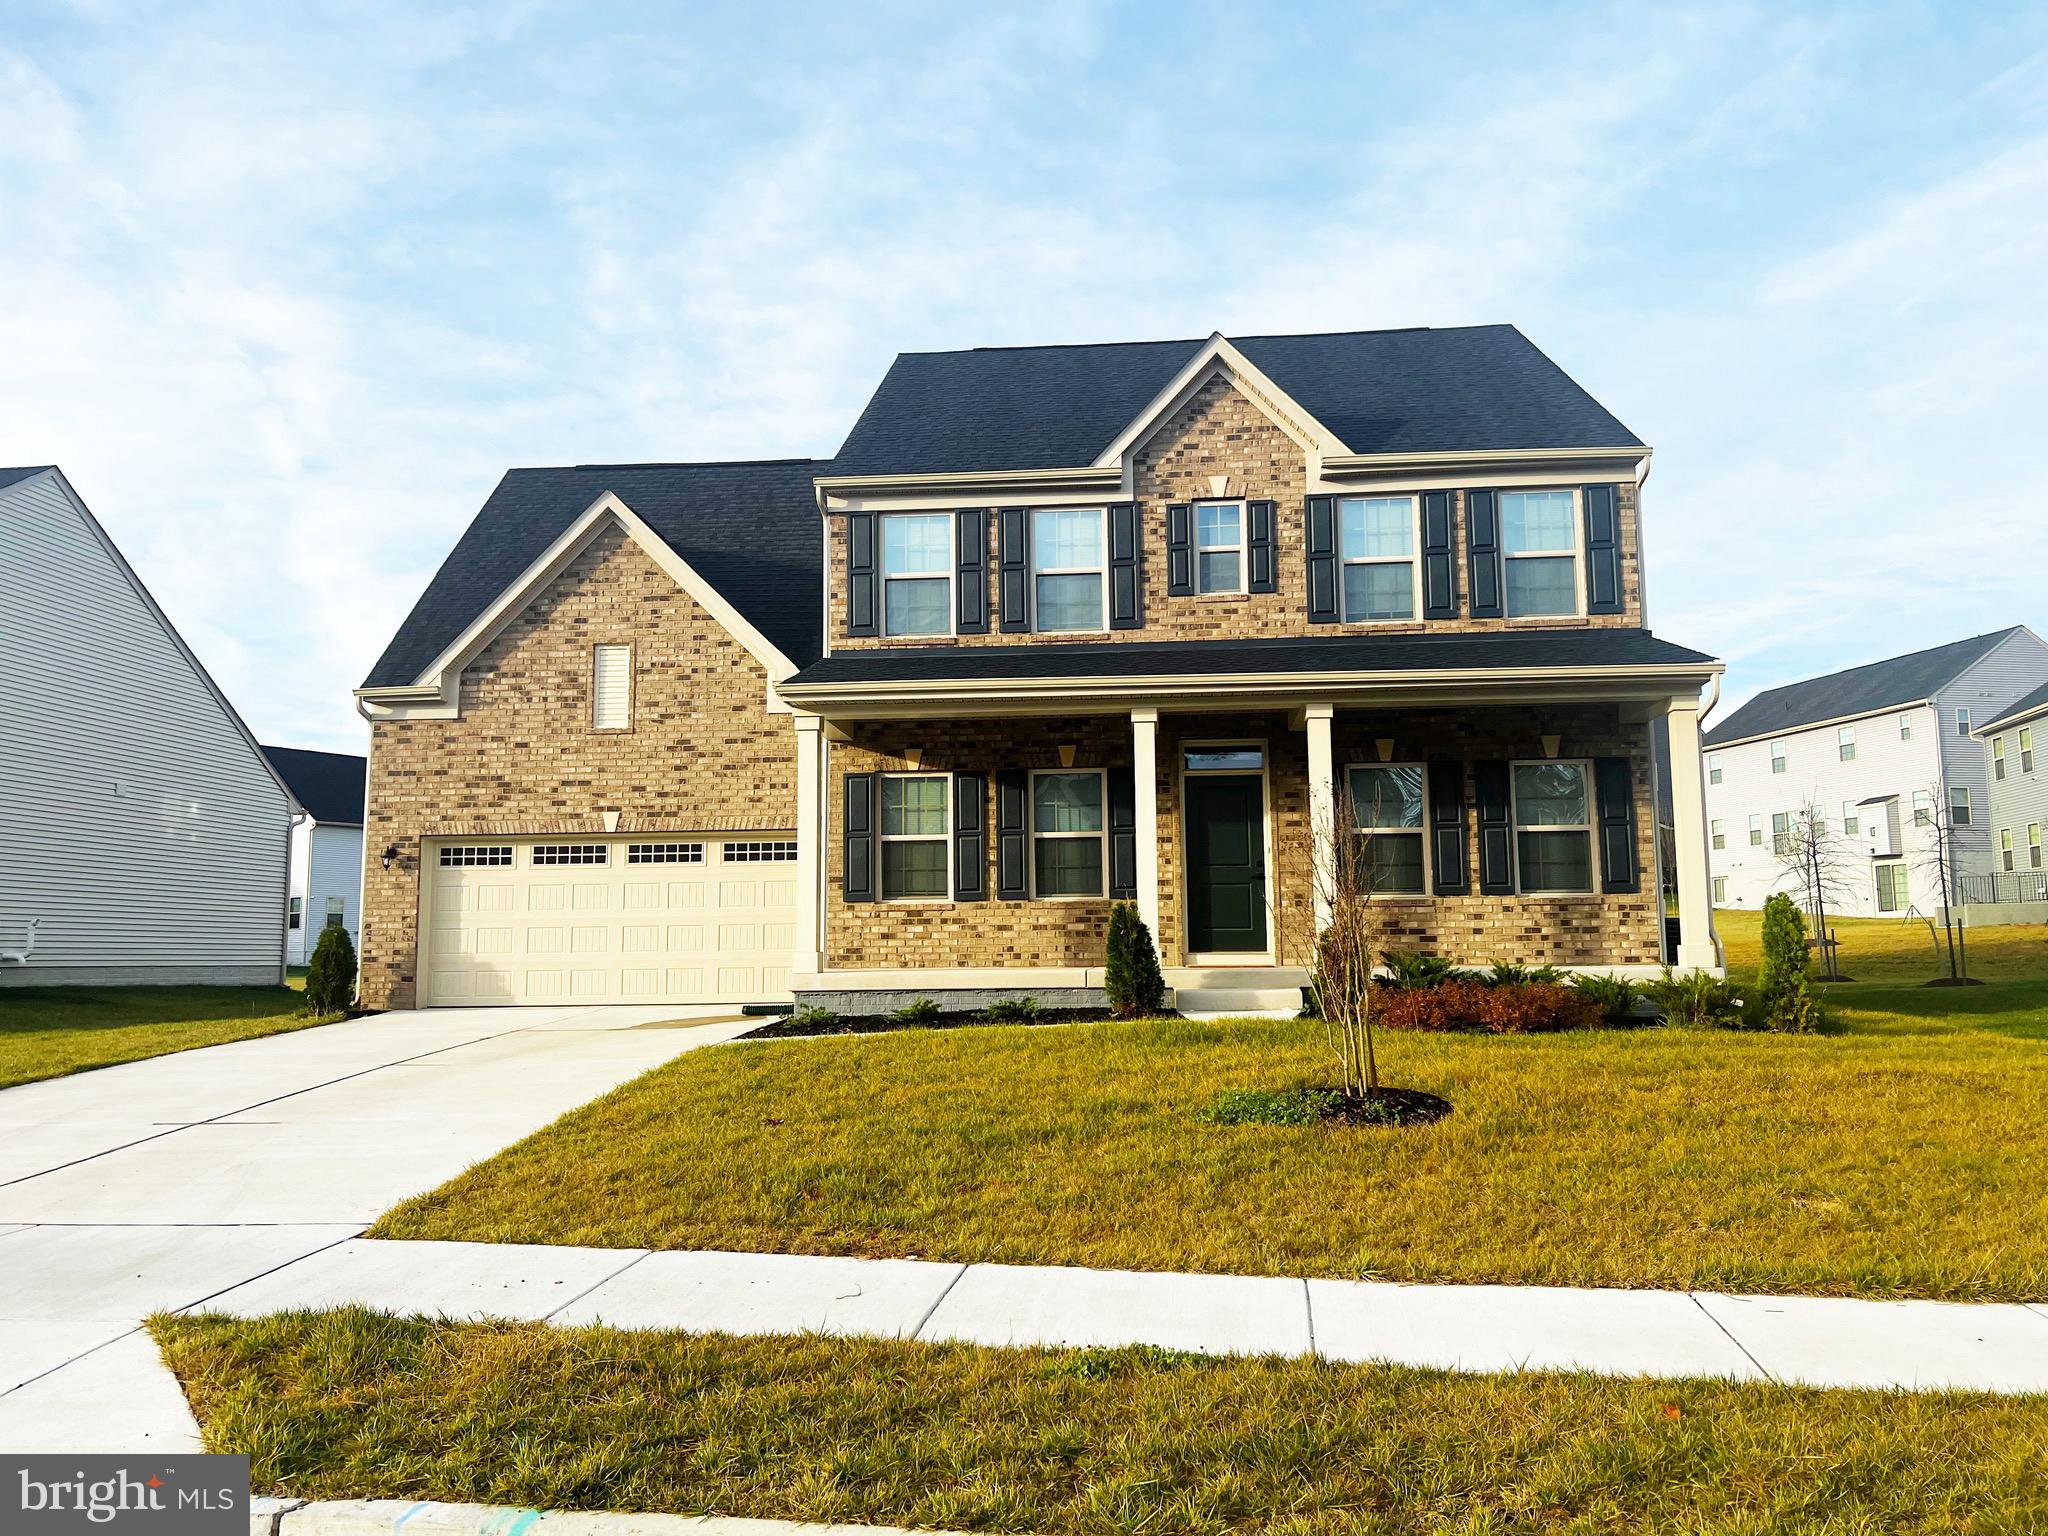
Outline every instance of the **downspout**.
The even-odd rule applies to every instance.
[[[283,898],[280,928],[280,965],[277,984],[287,987],[289,979],[289,913],[291,878],[291,854],[294,835],[297,829],[309,819],[306,810],[296,802],[296,798],[287,796],[293,810],[286,826],[283,886]],[[309,842],[309,867],[311,851]]]
[[[1717,706],[1721,693],[1721,673],[1717,672],[1711,676],[1707,695],[1698,712],[1699,721],[1703,724],[1708,714]],[[1704,750],[1704,741],[1701,748]]]

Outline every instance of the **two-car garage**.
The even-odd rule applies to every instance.
[[[795,931],[797,852],[793,839],[662,833],[614,837],[576,836],[428,839],[423,849],[420,975],[422,1002],[430,1007],[572,1003],[740,1003],[786,999]]]

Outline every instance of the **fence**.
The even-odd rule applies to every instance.
[[[1959,902],[1966,905],[1990,905],[2027,902],[2048,902],[2048,870],[2001,871],[1988,874],[1958,874],[1955,878]]]

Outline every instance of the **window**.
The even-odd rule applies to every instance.
[[[1931,824],[1931,799],[1929,793],[1923,790],[1915,790],[1912,795],[1912,818],[1914,826],[1924,828]]]
[[[1753,846],[1761,846],[1763,840],[1761,828],[1761,818],[1757,815],[1751,815],[1748,819],[1747,831],[1749,844]]]
[[[1040,771],[1031,777],[1034,896],[1041,898],[1101,896],[1104,890],[1105,847],[1104,780],[1100,771]]]
[[[794,862],[798,855],[798,844],[793,840],[727,842],[721,848],[721,862],[728,863],[769,862]]]
[[[1842,828],[1845,836],[1856,836],[1860,834],[1860,823],[1859,808],[1856,802],[1844,800],[1842,810]]]
[[[2015,859],[2012,829],[2000,829],[1999,839],[2000,864],[2003,871],[2010,872],[2015,869]]]
[[[1244,505],[1240,502],[1198,503],[1195,509],[1196,585],[1199,593],[1236,593],[1244,590]]]
[[[439,850],[439,866],[444,868],[457,867],[510,867],[513,862],[513,849],[509,846],[477,846],[446,846]]]
[[[1718,876],[1713,878],[1712,887],[1712,901],[1717,906],[1725,906],[1727,899],[1727,876]]]
[[[1720,753],[1712,753],[1707,755],[1708,777],[1710,784],[1720,784],[1723,780],[1722,758]]]
[[[1513,801],[1519,890],[1530,893],[1591,892],[1593,885],[1591,801],[1587,765],[1582,762],[1540,762],[1513,764]]]
[[[1189,771],[1236,771],[1257,772],[1263,767],[1263,751],[1259,746],[1239,746],[1231,747],[1189,748],[1184,753],[1184,768]]]
[[[1577,515],[1575,493],[1569,490],[1505,492],[1499,497],[1504,571],[1505,614],[1510,618],[1578,614],[1579,606]]]
[[[1838,729],[1838,759],[1845,762],[1854,760],[1856,756],[1856,744],[1855,731],[1852,726],[1845,726]]]
[[[1785,744],[1782,740],[1770,742],[1771,773],[1775,774],[1784,774],[1787,770],[1786,749]]]
[[[1904,909],[1909,903],[1907,871],[1902,863],[1879,864],[1875,867],[1877,908],[1880,913],[1896,912]]]
[[[1959,785],[1950,787],[1949,794],[1951,826],[1961,826],[1970,825],[1972,820],[1971,800],[1969,787]]]
[[[1968,737],[1971,729],[1971,710],[1967,707],[1958,707],[1956,711],[1956,735]]]
[[[884,634],[889,636],[940,635],[952,633],[953,515],[942,513],[885,515],[880,519]]]
[[[1398,620],[1415,618],[1417,577],[1415,505],[1411,497],[1379,497],[1375,498],[1344,498],[1339,501],[1339,519],[1343,617],[1348,621]]]
[[[1723,850],[1726,846],[1726,842],[1723,822],[1717,818],[1709,822],[1713,850]]]
[[[2040,870],[2043,866],[2043,853],[2042,830],[2040,824],[2034,823],[2027,826],[2028,854],[2028,863],[2030,868]]]
[[[297,896],[289,897],[288,929],[293,930],[298,930],[302,927],[303,907],[303,899]]]
[[[944,898],[949,892],[949,864],[948,811],[950,778],[945,775],[886,775],[881,782],[881,882],[883,899]]]
[[[2023,774],[2032,773],[2034,768],[2034,757],[2033,734],[2031,726],[2019,730],[2020,770]]]
[[[1372,893],[1423,894],[1426,890],[1424,771],[1421,765],[1369,765],[1352,767],[1348,774],[1356,835],[1365,841],[1361,879]]]
[[[1771,819],[1773,853],[1782,855],[1790,851],[1791,842],[1788,813],[1773,813]]]
[[[340,896],[328,896],[325,902],[324,927],[333,928],[345,926],[345,910],[344,899]]]
[[[1899,740],[1912,740],[1912,719],[1910,713],[1902,713],[1897,717]]]
[[[629,864],[672,864],[703,863],[704,845],[700,842],[661,842],[657,843],[629,843],[627,851]]]
[[[578,865],[604,865],[608,863],[608,848],[602,844],[570,844],[566,845],[536,845],[532,850],[532,865],[537,866]]]
[[[2007,775],[2005,738],[2001,735],[1992,738],[1992,762],[1993,776],[1995,780],[2004,780]]]
[[[631,726],[632,680],[631,647],[626,645],[601,644],[594,647],[592,696],[593,728],[601,730],[624,730]]]
[[[1035,628],[1043,632],[1093,631],[1106,629],[1104,510],[1098,509],[1034,509],[1032,539]]]

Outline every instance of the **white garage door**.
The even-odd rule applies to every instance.
[[[796,850],[794,841],[663,835],[657,838],[584,838],[429,841],[425,848],[420,971],[427,1005],[737,1002],[785,1000],[794,938]]]

